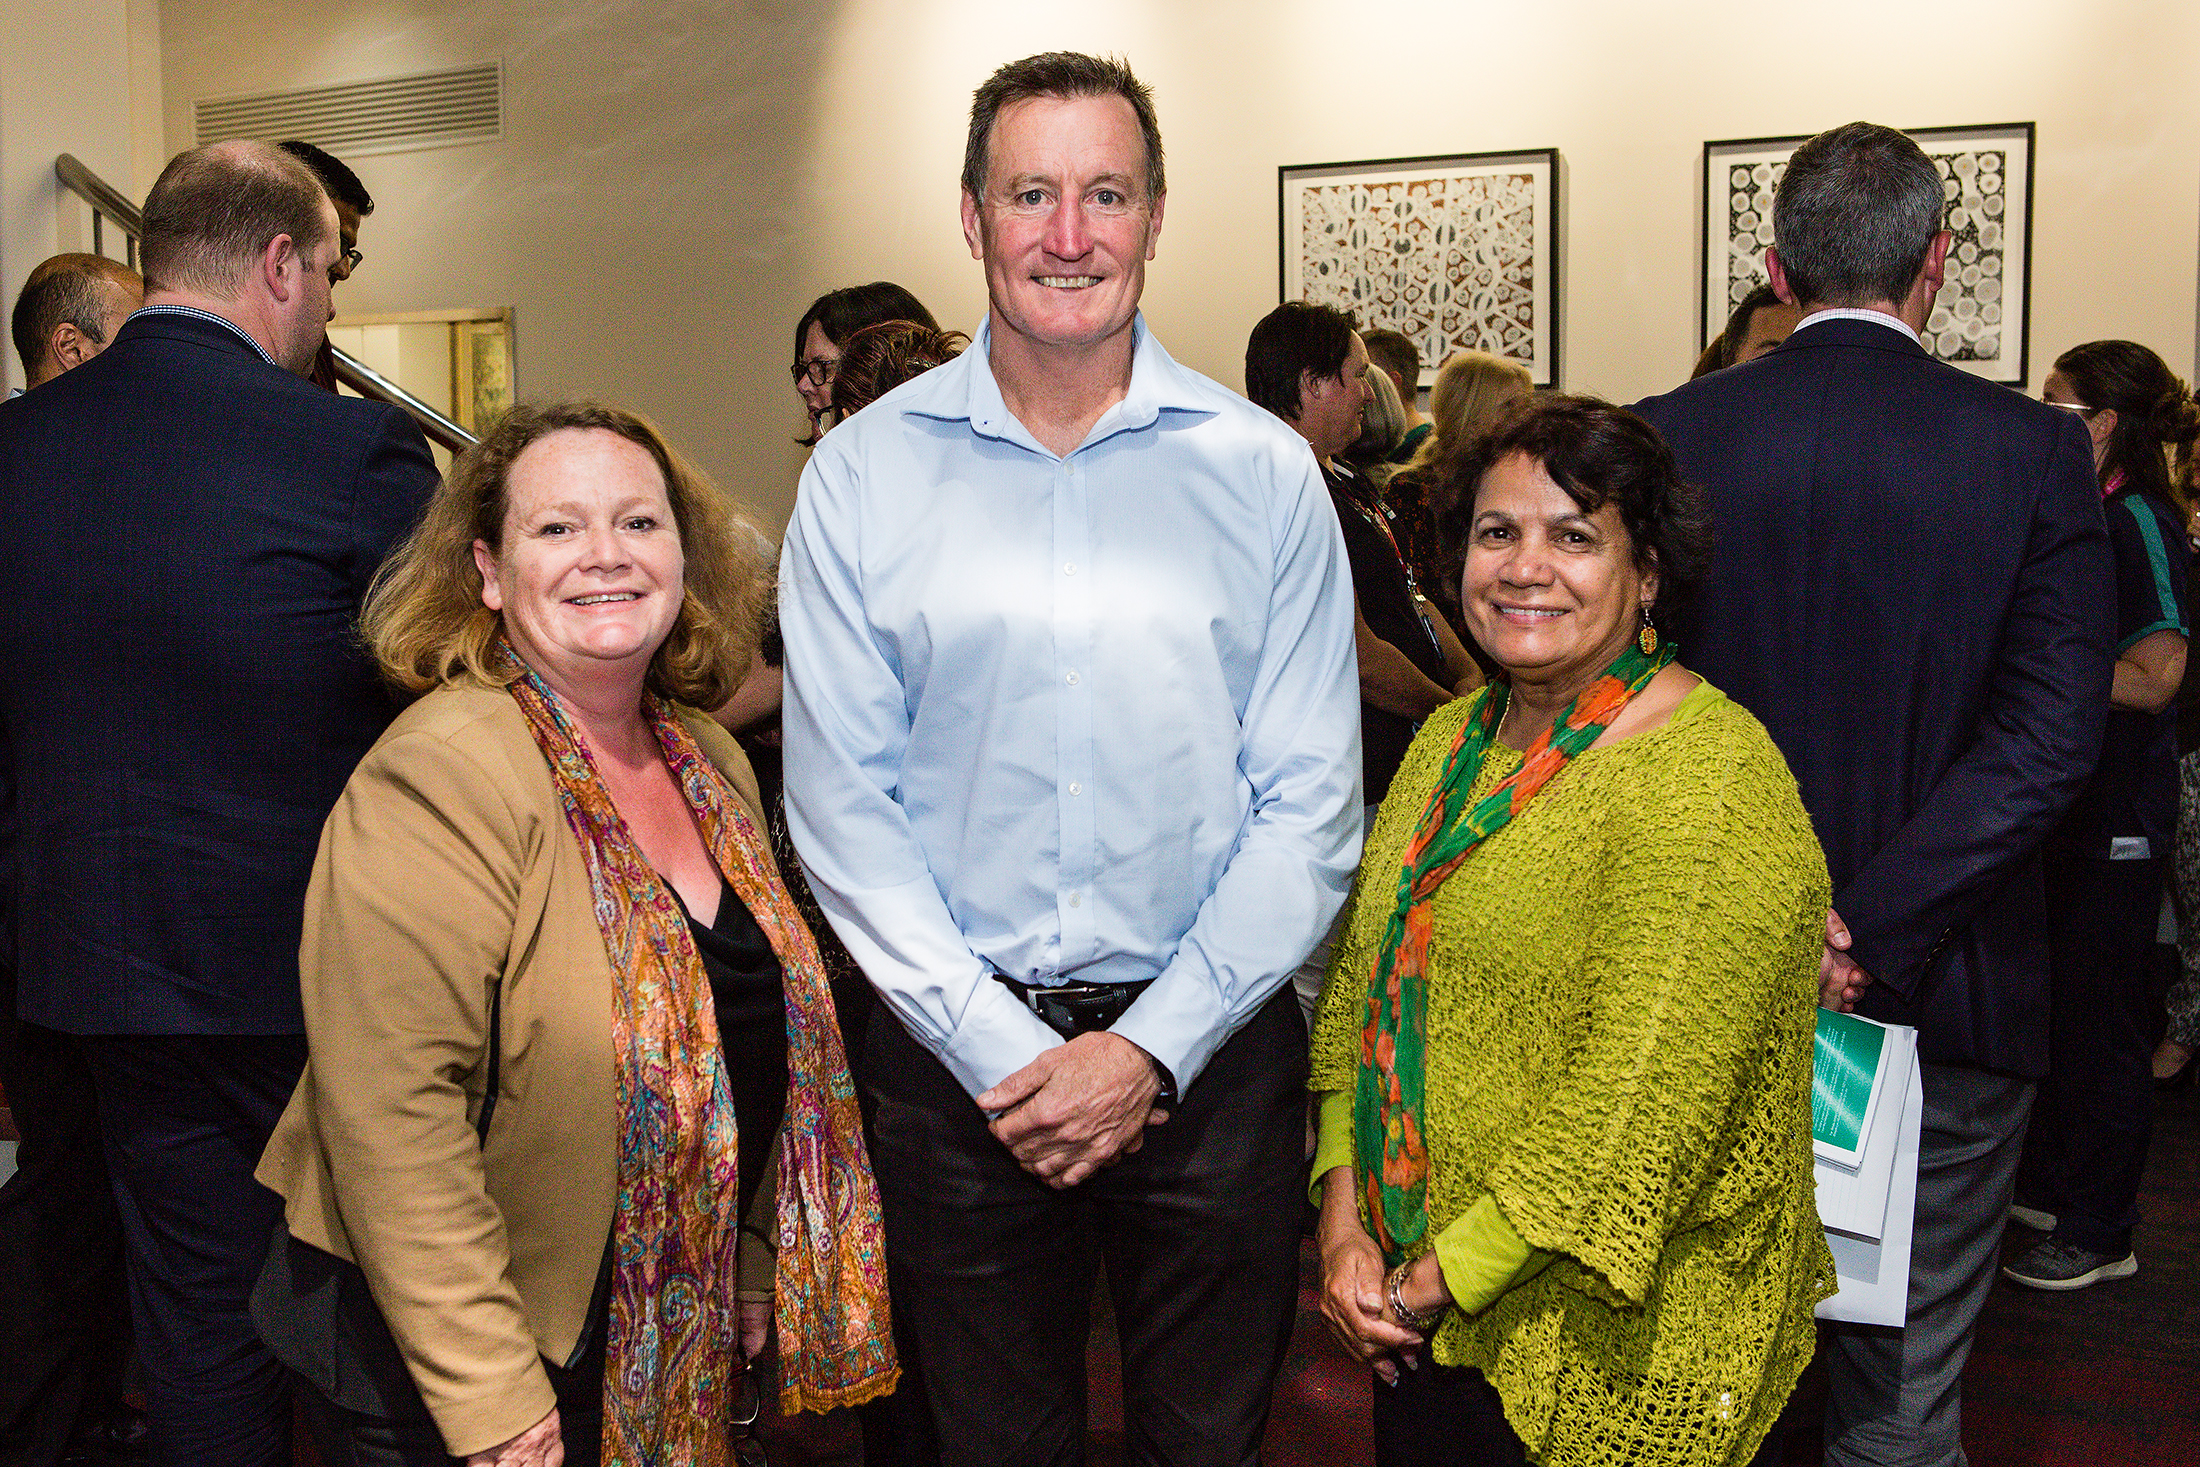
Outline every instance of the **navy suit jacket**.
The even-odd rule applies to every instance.
[[[322,823],[356,763],[396,712],[355,635],[361,597],[385,554],[416,519],[437,476],[419,429],[396,407],[330,395],[268,362],[222,323],[160,313],[133,317],[95,359],[0,407],[0,521],[9,528],[8,594],[0,599],[0,772],[12,796],[0,896],[25,1020],[84,1034],[281,1034],[301,1031],[297,968],[303,898]]]
[[[1826,854],[1838,909],[1854,934],[1853,957],[1875,978],[1859,1012],[1920,1027],[1923,1059],[2032,1076],[2046,1070],[2047,960],[2038,847],[2086,782],[2099,752],[2113,663],[2115,583],[2088,439],[2075,417],[1937,362],[1899,331],[1870,322],[1835,319],[1797,332],[1773,353],[1637,405],[1709,496],[1718,543],[1708,592],[1677,629],[1682,661],[1757,715],[1787,758]]]

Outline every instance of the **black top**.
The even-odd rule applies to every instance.
[[[1441,652],[1414,602],[1409,576],[1391,540],[1378,525],[1378,518],[1387,515],[1373,486],[1356,472],[1341,467],[1325,473],[1346,546],[1358,609],[1374,635],[1396,648],[1437,684],[1450,686]],[[1382,800],[1418,726],[1411,720],[1362,701],[1363,799],[1370,804]]]
[[[720,1041],[739,1124],[739,1213],[745,1219],[785,1111],[787,1058],[783,969],[759,924],[723,875],[714,923],[706,927],[689,916],[687,924],[710,984]]]
[[[2177,709],[2173,706],[2158,713],[2116,709],[2109,712],[2101,756],[2093,777],[2058,833],[2057,846],[2081,858],[2140,857],[2137,841],[2146,841],[2145,855],[2161,858],[2172,852],[2178,799],[2177,758]],[[2133,489],[2111,497],[2103,506],[2116,566],[2117,652],[2121,654],[2157,631],[2185,633],[2187,627],[2185,593],[2192,560],[2178,515],[2167,505]]]

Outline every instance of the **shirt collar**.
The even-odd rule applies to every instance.
[[[177,315],[217,324],[229,330],[247,344],[270,366],[280,367],[255,338],[235,323],[215,313],[196,307],[172,303],[163,303],[139,307],[129,319],[152,315]]]
[[[1922,347],[1923,343],[1917,332],[1905,322],[1885,312],[1867,309],[1843,308],[1822,308],[1803,318],[1793,330],[1797,333],[1817,323],[1840,320],[1852,320],[1870,322],[1899,332]]]
[[[954,362],[918,380],[938,379],[932,390],[916,395],[903,410],[947,421],[967,421],[978,435],[1015,442],[1044,452],[1007,406],[990,365],[991,315],[981,322],[972,344]],[[1192,379],[1158,343],[1140,312],[1133,321],[1134,341],[1131,380],[1123,399],[1103,413],[1079,448],[1093,445],[1120,432],[1149,428],[1164,411],[1211,412]]]

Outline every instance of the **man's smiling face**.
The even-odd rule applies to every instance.
[[[1152,259],[1163,210],[1147,197],[1144,147],[1135,112],[1126,100],[1112,96],[1024,99],[1000,111],[987,145],[988,171],[984,199],[963,198],[963,227],[974,257],[985,262],[994,334],[1013,334],[1041,348],[1086,349],[1130,328],[1142,293],[1145,261]]]

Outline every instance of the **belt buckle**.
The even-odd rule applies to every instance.
[[[1036,1016],[1067,1039],[1108,1028],[1128,1006],[1128,1002],[1116,1003],[1120,992],[1112,986],[1085,984],[1068,984],[1049,987],[1032,986],[1027,999]]]

